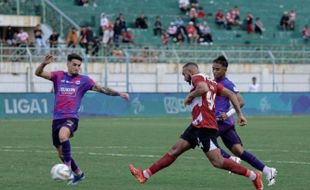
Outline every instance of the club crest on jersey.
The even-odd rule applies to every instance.
[[[80,84],[80,80],[78,80],[74,82],[76,83],[74,84],[79,85]]]

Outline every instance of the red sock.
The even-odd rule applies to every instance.
[[[249,170],[241,165],[229,159],[225,158],[224,157],[224,161],[222,169],[224,169],[232,172],[233,173],[240,175],[242,175],[248,177],[249,177],[250,173],[250,170]]]
[[[176,158],[168,153],[167,152],[164,156],[150,166],[147,170],[150,176],[154,174],[160,170],[164,168],[169,166],[171,164],[176,160]]]

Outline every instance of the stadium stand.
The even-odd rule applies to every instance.
[[[227,0],[220,0],[214,1],[198,1],[208,15],[207,20],[213,32],[215,43],[220,44],[267,44],[289,45],[302,44],[303,40],[300,37],[302,28],[309,20],[307,6],[302,6],[308,4],[307,0],[286,1],[284,0],[273,0],[251,1],[251,4],[247,1]],[[104,11],[114,21],[115,17],[120,13],[124,13],[127,23],[132,23],[135,18],[142,12],[148,17],[150,27],[146,31],[134,30],[134,33],[137,43],[152,44],[160,44],[160,40],[152,35],[152,26],[157,15],[161,16],[164,27],[167,28],[170,22],[175,20],[176,17],[184,14],[179,11],[177,0],[168,0],[164,1],[156,0],[152,1],[148,0],[140,0],[138,4],[131,1],[113,0],[97,1],[98,6],[94,8],[91,3],[88,7],[83,7],[74,5],[73,1],[52,0],[56,5],[70,17],[80,25],[90,25],[98,31],[99,26],[100,14]],[[214,15],[217,9],[222,9],[226,12],[235,5],[239,6],[241,20],[243,20],[248,12],[252,12],[254,16],[260,18],[266,30],[262,38],[258,35],[252,34],[248,35],[246,32],[234,27],[232,30],[218,29],[214,22]],[[284,11],[289,11],[296,10],[297,16],[296,29],[293,31],[281,31],[279,28],[280,19]]]
[[[167,77],[176,77],[177,68],[175,64],[184,63],[188,61],[193,61],[206,66],[205,70],[208,70],[207,66],[216,57],[221,54],[226,55],[232,65],[232,72],[238,84],[244,85],[244,79],[258,74],[266,87],[264,91],[271,91],[271,76],[277,79],[275,83],[286,81],[295,81],[296,77],[301,77],[299,82],[304,83],[302,87],[293,90],[308,89],[309,79],[309,72],[310,46],[302,39],[301,31],[304,25],[309,23],[307,12],[306,0],[287,1],[279,0],[244,1],[231,0],[199,1],[207,15],[207,20],[212,30],[214,43],[211,47],[197,44],[189,44],[185,41],[181,46],[172,42],[166,46],[161,45],[161,37],[153,35],[153,25],[156,16],[160,15],[162,24],[165,29],[180,15],[186,16],[179,9],[177,0],[145,0],[133,1],[113,0],[96,1],[97,7],[92,6],[92,0],[88,7],[79,6],[75,5],[74,0],[67,1],[59,0],[45,0],[41,1],[31,0],[18,0],[0,4],[1,14],[14,15],[34,15],[41,16],[41,23],[60,33],[61,44],[55,52],[56,62],[60,65],[65,61],[67,53],[74,51],[80,53],[85,59],[86,64],[83,70],[97,76],[96,80],[108,83],[115,81],[116,88],[119,83],[116,79],[121,75],[125,76],[127,62],[133,70],[128,70],[137,77],[138,72],[142,78],[160,76],[162,72],[167,72]],[[106,14],[113,23],[120,12],[124,14],[127,26],[131,28],[134,35],[135,44],[121,44],[116,50],[114,45],[105,47],[102,45],[98,56],[86,55],[83,48],[68,49],[64,43],[67,33],[73,26],[79,31],[82,26],[90,26],[98,37],[100,33],[100,17],[102,13]],[[31,68],[41,60],[42,55],[35,52],[34,42],[26,47],[8,47],[3,40],[0,44],[0,76],[0,80],[9,77],[29,77],[27,91],[32,91],[36,88],[31,87]],[[262,37],[257,34],[249,34],[238,27],[233,27],[231,31],[224,28],[218,28],[214,22],[214,14],[218,9],[222,9],[226,12],[233,6],[239,6],[242,21],[250,10],[255,17],[260,17],[266,30]],[[297,15],[296,29],[292,31],[282,31],[279,26],[280,19],[284,11],[288,11],[296,9]],[[148,17],[149,29],[134,29],[134,20],[143,12]],[[279,89],[291,91],[294,83],[290,87]],[[29,34],[33,36],[33,28],[28,28]],[[110,64],[111,68],[107,72],[104,66]],[[272,64],[277,66],[272,74]],[[112,54],[115,49],[120,56]],[[125,86],[126,77],[121,82]],[[157,79],[152,79],[152,83],[157,83]],[[5,36],[0,32],[0,37]],[[244,69],[239,71],[239,66]],[[48,49],[50,53],[54,49]],[[188,19],[183,19],[188,23]],[[285,68],[288,64],[289,69]]]

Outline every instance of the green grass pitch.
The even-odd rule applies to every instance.
[[[51,143],[50,130],[51,121],[47,119],[30,120],[0,120],[0,190],[61,190],[65,189],[112,190],[186,190],[190,189],[201,190],[250,190],[254,188],[249,180],[241,176],[230,175],[225,171],[213,168],[202,152],[198,149],[188,151],[183,155],[172,165],[156,174],[145,185],[140,185],[131,175],[127,166],[132,163],[137,167],[146,168],[161,156],[174,144],[188,124],[190,120],[189,118],[171,118],[167,117],[156,118],[82,118],[77,132],[71,141],[73,156],[85,173],[87,178],[76,187],[69,187],[64,182],[52,180],[49,173],[52,166],[60,162]],[[247,128],[237,127],[238,132],[242,138],[245,148],[253,153],[266,164],[277,168],[279,173],[277,179],[277,183],[270,188],[265,185],[265,189],[276,190],[310,190],[310,116],[286,116],[284,117],[249,117]]]

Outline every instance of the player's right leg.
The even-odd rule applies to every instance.
[[[143,170],[135,168],[133,165],[129,165],[129,169],[132,175],[142,184],[146,182],[150,177],[159,171],[171,165],[177,158],[180,155],[191,148],[192,147],[186,140],[182,139],[180,139],[169,151],[158,160],[152,164],[149,168]]]

